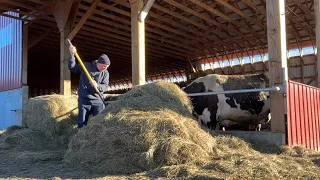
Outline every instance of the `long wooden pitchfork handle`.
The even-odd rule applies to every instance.
[[[98,94],[103,103],[104,103],[105,105],[104,100],[97,87],[93,85],[93,81],[94,81],[89,73],[86,68],[78,54],[76,50],[74,53],[78,61],[86,75],[89,81],[95,90]],[[68,43],[72,46],[73,46],[70,40],[68,39],[67,38]]]

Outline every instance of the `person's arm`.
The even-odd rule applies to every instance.
[[[107,91],[108,90],[109,78],[109,73],[107,72],[105,76],[103,78],[101,83],[99,84],[98,82],[97,86],[98,90],[103,93]]]
[[[70,55],[68,63],[68,67],[71,72],[75,73],[80,72],[81,67],[80,66],[79,64],[76,64],[75,59],[74,53],[76,52],[76,48],[74,46],[70,46],[69,48],[70,52]]]

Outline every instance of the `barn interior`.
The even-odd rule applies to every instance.
[[[215,179],[219,178],[248,179],[252,178],[261,179],[319,179],[320,155],[308,150],[320,151],[320,100],[320,57],[319,53],[320,35],[320,0],[0,0],[0,15],[19,21],[22,35],[22,58],[14,64],[7,65],[1,60],[14,61],[15,57],[7,57],[0,54],[0,82],[6,78],[17,79],[18,83],[14,89],[6,82],[0,85],[0,100],[4,99],[4,103],[0,103],[0,109],[4,109],[4,114],[0,122],[0,128],[13,126],[0,132],[1,170],[0,177],[15,178],[99,178],[103,176],[94,174],[102,169],[106,175],[111,175],[106,170],[110,168],[119,175],[119,168],[136,167],[140,163],[138,170],[127,171],[123,178],[132,179],[150,179],[160,176],[164,178],[186,177],[198,179]],[[239,75],[269,72],[269,87],[281,87],[280,91],[270,91],[272,117],[270,131],[212,131],[208,133],[192,120],[192,107],[181,103],[190,99],[177,86],[162,88],[162,94],[149,82],[164,81],[174,82],[182,87],[199,77],[209,74]],[[110,89],[107,94],[117,94],[126,92],[133,86],[145,84],[123,95],[128,97],[116,102],[108,111],[116,113],[94,117],[96,121],[79,133],[73,123],[69,124],[71,129],[63,128],[61,133],[59,128],[61,117],[71,120],[78,114],[69,112],[77,110],[77,97],[68,98],[70,94],[75,94],[78,86],[79,75],[70,73],[67,67],[69,54],[68,45],[65,40],[69,38],[83,61],[89,62],[94,60],[104,53],[111,58],[110,75]],[[175,164],[155,164],[157,169],[149,168],[149,157],[158,157],[156,152],[172,154],[178,161],[164,160]],[[72,161],[71,165],[89,164],[92,170],[73,169],[61,161],[65,159],[65,151]],[[59,141],[77,136],[64,142],[61,152],[51,146],[51,134]],[[194,161],[197,165],[185,163],[185,157],[201,157],[205,155],[204,161]],[[136,98],[133,94],[145,87],[153,93],[143,93],[141,97]],[[150,134],[140,141],[140,135],[152,131],[158,136]],[[184,115],[180,108],[190,110],[190,118]],[[142,11],[146,14],[146,20],[139,19]],[[178,107],[177,113],[171,114],[172,107]],[[19,72],[15,74],[11,71],[16,65]],[[159,105],[153,102],[160,102],[164,109],[159,111]],[[60,94],[47,97],[40,96],[53,93]],[[288,145],[287,150],[280,148],[281,145]],[[143,148],[136,147],[136,141],[140,144]],[[150,143],[142,144],[153,140],[157,145]],[[132,158],[132,154],[138,155],[138,159]],[[144,149],[138,153],[131,150]],[[176,93],[167,93],[175,88]],[[145,103],[141,103],[144,98],[149,98]],[[2,32],[2,23],[0,23],[0,36]],[[171,135],[175,132],[183,137]],[[20,126],[31,122],[28,127]],[[150,10],[140,11],[148,6]],[[11,147],[3,147],[7,142]],[[195,151],[199,146],[203,151]],[[138,174],[125,176],[133,172]],[[22,119],[23,115],[31,118]],[[184,97],[176,97],[178,93]]]
[[[263,73],[269,70],[268,60],[267,5],[265,0],[227,0],[204,1],[194,0],[156,0],[152,6],[145,20],[145,69],[147,82],[156,81],[160,79],[179,82],[184,86],[185,82],[208,73],[229,74]],[[97,59],[103,52],[110,57],[112,64],[109,69],[110,75],[110,93],[116,93],[123,92],[132,87],[131,80],[132,75],[131,26],[130,2],[126,0],[84,0],[80,1],[64,1],[66,9],[70,6],[71,12],[75,14],[72,29],[81,24],[78,32],[74,35],[72,42],[77,48],[79,55],[83,61],[91,61]],[[55,1],[33,0],[2,0],[0,4],[1,15],[24,21],[28,36],[27,81],[30,97],[54,92],[60,93],[60,39],[61,33],[58,27],[59,15],[54,16],[54,11],[61,12],[65,9],[54,8]],[[287,47],[290,56],[288,58],[289,78],[296,81],[317,86],[317,70],[315,54],[315,25],[314,0],[286,0],[286,17]],[[77,88],[79,76],[72,73],[72,90]],[[9,15],[7,10],[18,14]],[[87,13],[90,9],[93,13]],[[80,23],[81,19],[86,21]]]

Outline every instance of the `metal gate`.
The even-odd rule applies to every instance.
[[[301,145],[308,149],[320,151],[320,88],[318,88],[289,80],[287,86],[287,93],[288,123],[288,146]]]

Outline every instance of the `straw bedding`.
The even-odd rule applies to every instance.
[[[78,131],[73,127],[77,124],[75,119],[77,112],[71,113],[73,108],[77,106],[76,98],[65,98],[58,95],[34,98],[28,105],[29,115],[26,120],[27,127],[14,126],[0,132],[0,177],[10,178],[19,177],[31,177],[40,179],[58,177],[65,179],[72,178],[119,178],[110,174],[118,174],[120,179],[136,179],[173,178],[182,177],[186,179],[320,179],[320,153],[309,151],[301,147],[288,148],[272,147],[261,142],[250,144],[238,138],[232,137],[212,135],[199,127],[191,115],[191,103],[185,94],[174,84],[162,82],[154,83],[136,87],[127,93],[118,97],[117,101],[112,103],[99,115],[89,120],[88,125]],[[268,153],[261,152],[267,149]]]

